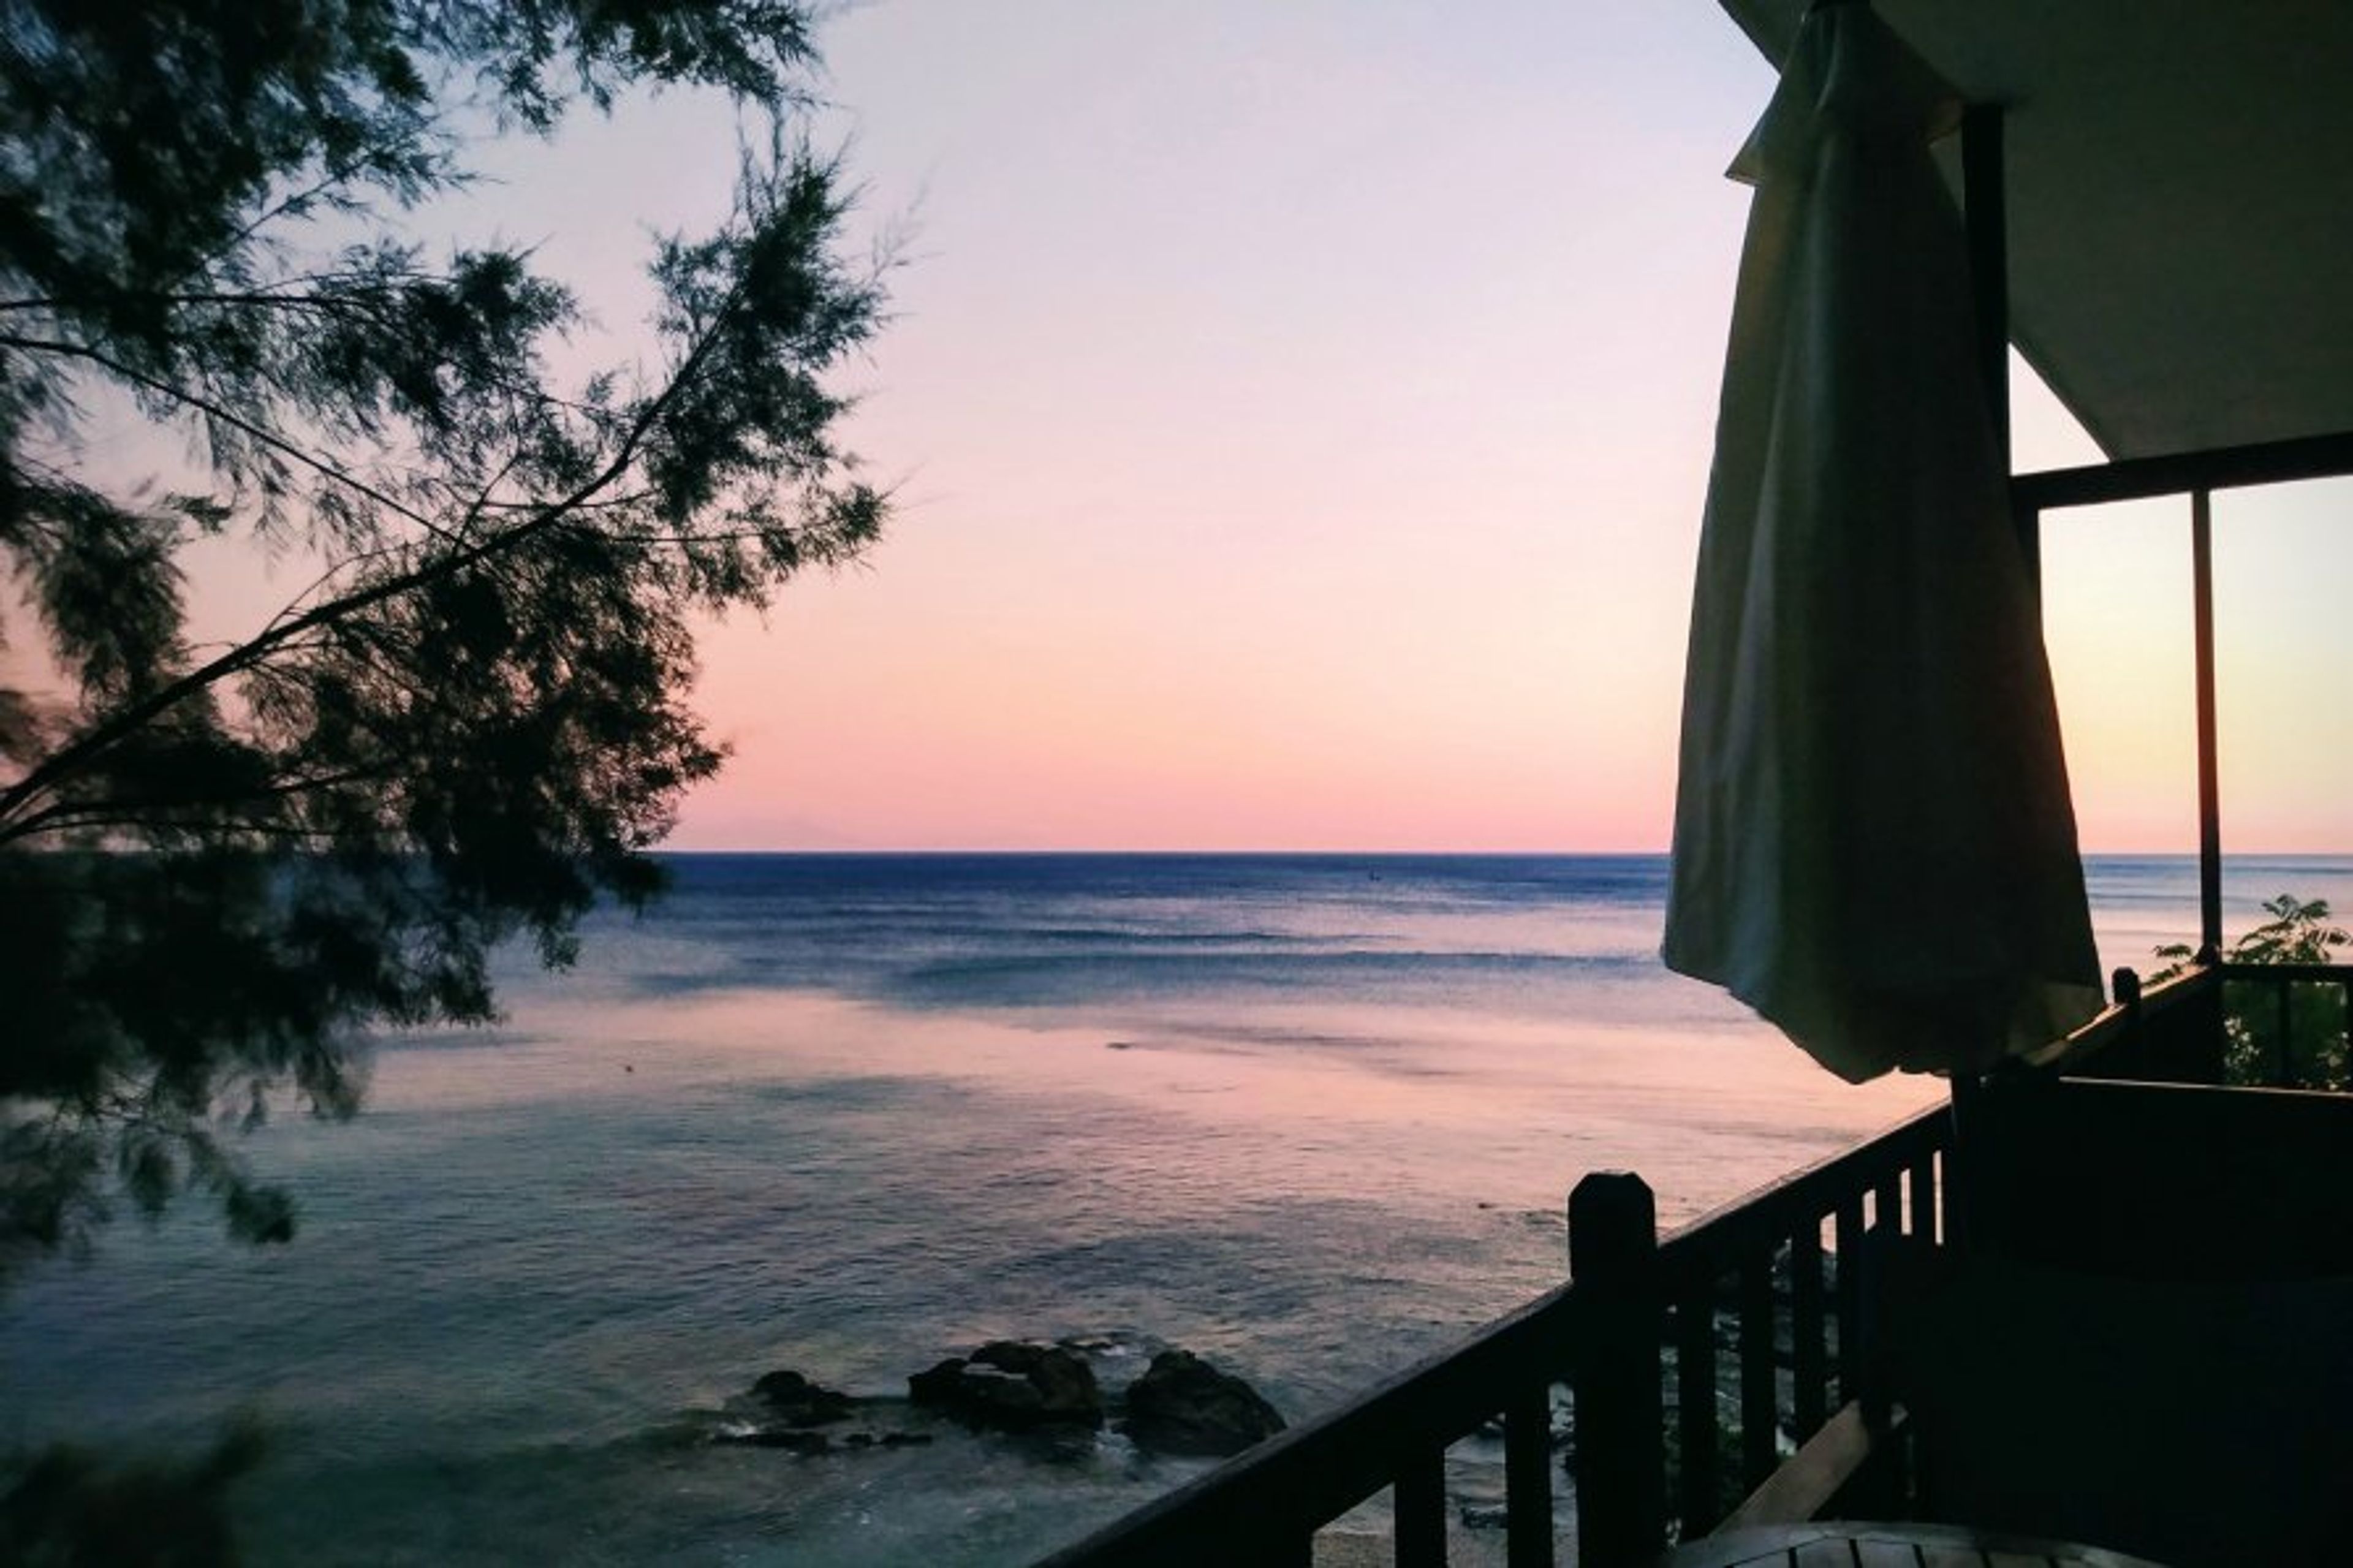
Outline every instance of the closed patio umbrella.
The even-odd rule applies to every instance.
[[[1968,1071],[2042,1047],[2096,1011],[2101,994],[2051,684],[2028,568],[2009,514],[2006,466],[1977,364],[1966,237],[1928,151],[1960,118],[1957,98],[1865,5],[1829,3],[1807,14],[1774,97],[1732,173],[1756,185],[1736,293],[1689,638],[1665,961],[1672,969],[1726,986],[1841,1078],[1859,1081],[1893,1068]]]

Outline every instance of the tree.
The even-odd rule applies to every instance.
[[[227,1568],[240,1560],[227,1496],[229,1489],[263,1459],[269,1444],[260,1426],[249,1417],[232,1418],[206,1453],[180,1458],[137,1454],[108,1458],[68,1443],[0,1458],[0,1562],[21,1564],[109,1564],[115,1568]]]
[[[2336,1089],[2353,1087],[2353,1037],[2348,1037],[2345,988],[2333,983],[2262,984],[2233,981],[2223,985],[2224,1071],[2231,1083]],[[2328,903],[2282,894],[2262,905],[2271,919],[2239,936],[2223,957],[2232,964],[2330,965],[2353,940],[2353,934],[2333,923]],[[2197,960],[2189,943],[2170,943],[2154,950],[2166,965],[2151,976],[2161,982],[2185,971]]]
[[[152,1212],[191,1187],[213,1192],[237,1237],[283,1240],[294,1224],[288,1195],[257,1182],[224,1133],[263,1118],[279,1090],[329,1116],[358,1105],[368,1028],[493,1017],[487,954],[524,937],[552,966],[571,960],[577,919],[600,897],[642,901],[659,879],[645,852],[721,754],[687,706],[694,611],[758,605],[798,569],[850,559],[877,537],[886,506],[836,444],[844,404],[828,376],[878,325],[881,265],[853,268],[839,252],[846,201],[837,164],[797,138],[814,60],[806,0],[6,0],[0,4],[0,558],[13,590],[0,714],[0,1264],[83,1242],[124,1197]],[[729,92],[750,123],[733,211],[714,232],[652,244],[659,353],[569,381],[550,371],[550,345],[586,326],[574,297],[520,248],[430,249],[414,235],[432,197],[465,187],[480,135],[548,133],[570,109],[662,85]],[[310,585],[229,646],[194,646],[186,626],[183,552],[216,536],[305,565]],[[195,483],[159,486],[91,443],[92,410],[121,410],[188,445]]]

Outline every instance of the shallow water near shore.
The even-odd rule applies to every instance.
[[[1116,1335],[1182,1344],[1249,1378],[1295,1421],[1558,1281],[1565,1192],[1588,1169],[1641,1170],[1672,1226],[1941,1098],[1934,1079],[1842,1086],[1715,991],[1666,974],[1655,962],[1664,864],[1653,857],[677,857],[674,893],[649,917],[597,916],[574,974],[509,973],[505,1026],[384,1042],[367,1111],[347,1126],[284,1119],[251,1141],[255,1163],[301,1197],[302,1235],[286,1249],[232,1249],[201,1211],[114,1227],[90,1267],[43,1267],[0,1303],[0,1443],[199,1444],[232,1409],[255,1411],[273,1434],[272,1457],[240,1493],[243,1535],[257,1562],[1018,1563],[1199,1470],[1106,1436],[1073,1451],[941,1429],[931,1446],[818,1457],[710,1445],[705,1413],[780,1365],[865,1396],[903,1394],[906,1374],[987,1338]],[[2093,891],[2107,961],[2136,963],[2195,926],[2195,867],[2168,859],[2093,861]],[[2353,860],[2233,862],[2232,930],[2277,891],[2353,902]]]

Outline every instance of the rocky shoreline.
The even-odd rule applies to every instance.
[[[816,1458],[992,1437],[1042,1463],[1080,1463],[1103,1454],[1102,1436],[1108,1429],[1145,1458],[1190,1459],[1229,1458],[1285,1429],[1285,1418],[1247,1380],[1184,1349],[1140,1335],[989,1341],[908,1375],[906,1394],[853,1395],[827,1386],[797,1369],[772,1370],[726,1404],[706,1440]],[[1503,1525],[1504,1433],[1490,1422],[1458,1441],[1448,1455],[1449,1515],[1469,1543],[1493,1535]],[[1711,1310],[1717,1425],[1726,1453],[1740,1446],[1739,1320],[1729,1285]],[[1565,1387],[1554,1387],[1550,1398],[1556,1512],[1564,1521],[1574,1515],[1575,1414]],[[1774,1261],[1774,1356],[1782,1380],[1792,1368],[1790,1261],[1786,1253]],[[1662,1346],[1670,1495],[1676,1495],[1677,1348],[1672,1335]],[[1836,1258],[1820,1258],[1824,1297],[1836,1300]],[[1795,1447],[1794,1434],[1777,1428],[1775,1444],[1785,1455]],[[1725,1507],[1738,1501],[1737,1478],[1727,1469]],[[1327,1534],[1350,1535],[1357,1527],[1342,1520]]]
[[[1089,1437],[1109,1426],[1144,1453],[1190,1458],[1227,1458],[1284,1428],[1284,1418],[1249,1382],[1179,1347],[1157,1348],[1144,1370],[1109,1389],[1097,1368],[1128,1357],[1107,1353],[1126,1348],[1106,1340],[997,1340],[909,1375],[906,1396],[860,1397],[827,1386],[797,1369],[775,1369],[726,1404],[710,1435],[712,1442],[815,1456],[932,1444],[942,1422],[968,1432],[1029,1435],[1045,1439],[1047,1448]]]

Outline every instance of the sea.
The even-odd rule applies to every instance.
[[[1660,967],[1665,862],[1657,856],[672,855],[670,892],[645,915],[597,911],[570,973],[502,960],[503,1023],[379,1040],[366,1110],[346,1124],[282,1114],[245,1142],[252,1165],[298,1195],[301,1233],[279,1248],[231,1245],[200,1202],[110,1227],[90,1261],[39,1264],[0,1297],[0,1452],[69,1439],[103,1453],[193,1454],[236,1416],[259,1424],[268,1457],[231,1494],[245,1557],[259,1563],[987,1564],[1022,1563],[1199,1472],[1206,1462],[1147,1455],[1113,1430],[1077,1445],[937,1429],[926,1444],[814,1456],[714,1442],[755,1377],[787,1366],[894,1412],[910,1373],[992,1338],[1083,1339],[1111,1373],[1178,1344],[1249,1380],[1291,1421],[1312,1415],[1563,1279],[1565,1194],[1588,1170],[1639,1170],[1672,1226],[1939,1100],[1935,1079],[1841,1083],[1719,992]],[[2086,868],[2105,963],[2147,969],[2153,947],[2195,934],[2196,866],[2183,858],[2094,858]],[[2353,908],[2353,858],[2233,858],[2227,925],[2244,931],[2280,892]]]

